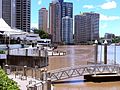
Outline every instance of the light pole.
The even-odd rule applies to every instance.
[[[105,40],[104,43],[104,64],[107,64],[107,40]]]
[[[95,64],[97,64],[98,52],[98,42],[99,41],[95,40]]]

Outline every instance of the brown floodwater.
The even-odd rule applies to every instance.
[[[86,62],[94,61],[95,54],[94,53],[94,46],[90,45],[92,46],[85,45],[87,46],[77,45],[73,45],[75,46],[60,46],[56,49],[59,50],[67,52],[65,56],[50,56],[49,59],[49,63],[48,70],[53,70],[57,69],[62,68],[73,66],[80,65],[85,65],[88,63]],[[75,77],[77,78],[68,79],[60,81],[58,82],[60,83],[54,84],[53,85],[53,90],[120,90],[120,82],[103,82],[99,83],[89,82],[83,82],[83,77]]]

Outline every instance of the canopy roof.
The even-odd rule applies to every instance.
[[[0,31],[4,33],[2,34],[5,34],[9,36],[9,35],[14,34],[25,34],[26,32],[21,31],[23,30],[12,29],[1,17],[0,19]]]
[[[1,28],[6,28],[11,29],[11,28],[1,17],[0,19],[0,28],[3,29]]]

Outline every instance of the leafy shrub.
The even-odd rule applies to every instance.
[[[5,51],[4,50],[0,50],[0,54],[5,54]]]
[[[20,90],[16,82],[8,78],[8,77],[2,69],[0,67],[0,90]]]

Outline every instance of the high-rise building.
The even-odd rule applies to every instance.
[[[74,22],[75,28],[75,41],[76,45],[78,43],[88,43],[93,41],[94,40],[98,40],[99,38],[99,14],[91,12],[89,13],[84,13],[80,15],[76,15],[75,18],[75,24]]]
[[[70,25],[73,25],[72,22],[69,21],[69,20],[72,20],[73,17],[73,3],[70,2],[64,2],[62,3],[62,8],[61,9],[62,9],[61,16],[62,16],[62,24],[61,24],[62,28],[61,29],[63,30],[61,31],[61,36],[63,36],[63,33],[66,33],[66,35],[71,35],[67,37],[67,38],[69,37],[69,39],[71,39],[71,40],[69,40],[67,39],[67,41],[65,41],[66,44],[69,44],[72,43],[73,40],[73,33],[70,32],[66,32],[66,30],[69,31],[69,30],[67,30],[69,27],[70,31],[73,31],[72,29],[73,29],[73,26],[70,26]],[[64,36],[64,39],[66,38],[66,36]],[[70,24],[70,25],[67,25],[67,24]],[[66,24],[65,21],[66,21]],[[63,37],[62,40],[63,40]],[[63,20],[65,20],[63,21]],[[68,18],[69,17],[69,18]],[[69,22],[68,21],[69,21]],[[65,25],[64,25],[65,24]],[[63,27],[64,27],[64,28]],[[66,29],[66,30],[65,29]]]
[[[47,29],[48,19],[48,10],[45,9],[47,8],[41,8],[39,11],[39,28],[40,30],[44,30],[45,32],[49,32],[47,31],[48,27]]]
[[[64,42],[66,44],[72,44],[73,42],[73,18],[71,18],[68,16],[64,17],[62,19],[62,42]]]
[[[30,1],[32,0],[0,0],[0,17],[4,19],[8,25],[12,27],[13,28],[21,29],[22,30],[26,31],[30,31],[30,6],[31,2]]]
[[[67,2],[63,2],[62,5],[62,17],[64,17],[68,16],[72,18],[73,18],[73,3]]]
[[[59,2],[57,1],[52,1],[54,2],[50,3],[49,10],[49,14],[50,12],[49,17],[49,25],[50,33],[52,36],[52,42],[55,43],[60,43],[61,41],[61,6]]]
[[[15,1],[16,11],[16,28],[19,29],[23,30],[24,31],[29,32],[30,30],[30,19],[31,13],[30,15],[31,9],[31,0],[17,0]]]
[[[53,42],[61,43],[62,39],[62,18],[68,16],[71,18],[73,17],[73,4],[69,2],[65,2],[62,0],[55,0],[51,3],[50,4],[50,9],[49,10],[50,12],[49,16],[50,14],[49,19],[49,26],[51,34],[53,38],[52,37]]]
[[[12,27],[14,26],[13,23],[14,21],[15,23],[14,15],[13,11],[15,7],[14,7],[13,3],[14,5],[14,0],[0,0],[0,18],[3,18],[8,25]]]

